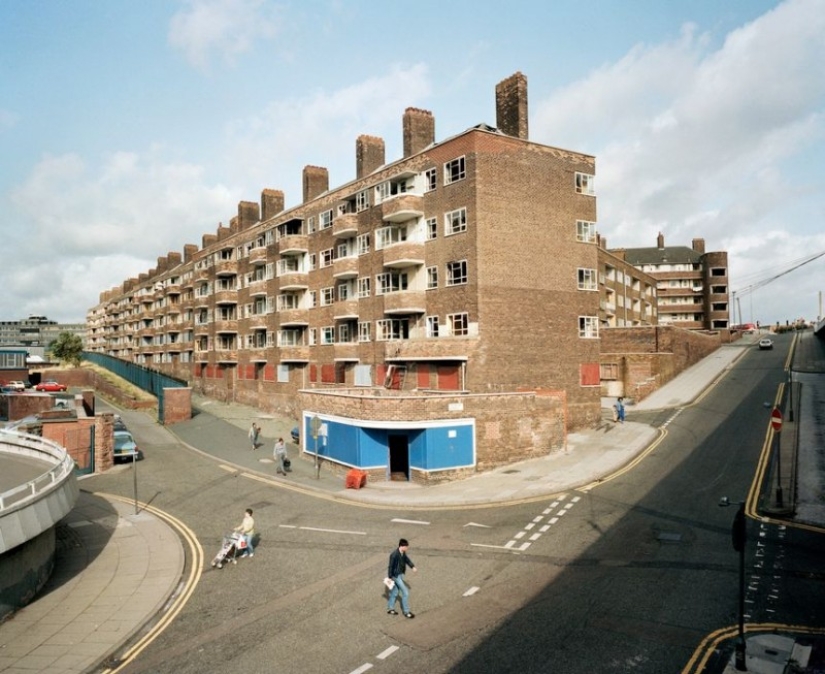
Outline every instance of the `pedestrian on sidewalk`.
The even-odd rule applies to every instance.
[[[623,401],[623,397],[618,397],[615,407],[616,411],[615,420],[623,424],[625,419],[625,407]]]
[[[245,551],[240,557],[250,557],[254,556],[254,551],[253,540],[255,523],[253,517],[253,511],[251,508],[247,508],[244,513],[244,516],[241,524],[233,530],[240,533],[246,545]]]
[[[273,455],[278,465],[277,468],[277,473],[286,476],[287,470],[286,461],[287,463],[287,450],[283,438],[278,438],[274,446]]]
[[[253,421],[248,434],[253,450],[257,449],[259,445],[260,427]]]
[[[405,617],[411,619],[415,617],[409,606],[409,590],[404,580],[404,576],[407,566],[417,573],[417,569],[407,554],[409,547],[408,541],[402,537],[399,541],[398,547],[389,555],[388,572],[387,577],[393,581],[394,585],[390,591],[388,600],[387,613],[391,615],[399,615],[394,606],[400,592],[402,612]]]

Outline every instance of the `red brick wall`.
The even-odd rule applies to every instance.
[[[192,388],[165,388],[163,397],[164,399],[164,423],[168,425],[191,419],[192,405],[191,400]]]

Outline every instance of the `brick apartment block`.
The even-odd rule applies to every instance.
[[[326,168],[308,165],[303,171],[303,204],[285,211],[282,191],[264,189],[260,203],[243,201],[228,226],[158,260],[156,268],[101,294],[100,303],[88,312],[88,348],[187,379],[195,391],[301,419],[304,457],[314,452],[313,428],[326,465],[367,469],[374,477],[435,481],[558,450],[568,430],[595,424],[600,418],[600,325],[655,325],[655,288],[649,275],[628,272],[637,316],[616,318],[615,297],[612,324],[599,277],[625,264],[600,247],[596,233],[595,158],[589,155],[530,142],[527,136],[527,79],[519,72],[496,86],[497,128],[482,124],[438,142],[432,113],[410,107],[403,113],[403,158],[386,163],[383,139],[363,135],[356,140],[356,179],[331,189]]]

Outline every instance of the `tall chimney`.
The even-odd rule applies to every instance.
[[[694,238],[692,241],[692,247],[694,251],[700,254],[705,254],[705,242],[703,238]]]
[[[522,73],[518,72],[496,85],[496,112],[497,126],[504,134],[517,137],[524,140],[528,140],[528,110],[527,79]]]
[[[260,218],[259,204],[257,202],[245,201],[240,201],[238,204],[238,227],[239,231],[245,230],[258,222]]]
[[[189,262],[193,260],[194,256],[198,250],[198,246],[195,244],[184,244],[184,262]]]
[[[266,221],[284,210],[285,205],[284,200],[284,194],[282,190],[264,189],[261,196],[262,221]]]
[[[366,135],[360,135],[356,141],[356,178],[360,179],[376,170],[385,164],[385,144],[382,138]]]
[[[431,111],[408,107],[403,116],[403,153],[405,158],[416,154],[435,142],[435,122]]]
[[[657,237],[657,246],[660,250],[664,249],[664,237],[663,235],[660,231]]]
[[[325,192],[329,190],[329,178],[328,169],[323,167],[311,166],[305,166],[303,172],[303,203],[307,203]]]

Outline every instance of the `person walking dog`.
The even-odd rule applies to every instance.
[[[395,583],[390,591],[387,608],[387,613],[391,615],[399,615],[394,606],[397,598],[400,593],[402,613],[405,617],[411,619],[415,617],[409,606],[409,590],[404,580],[404,576],[407,566],[417,573],[417,568],[407,554],[409,547],[408,541],[403,538],[399,540],[398,547],[389,555],[388,572],[387,577]]]

